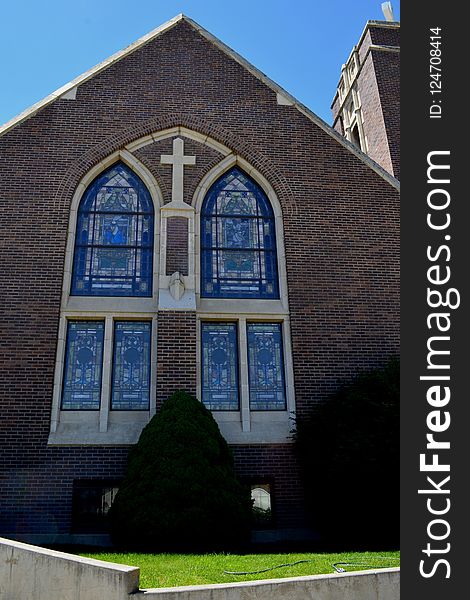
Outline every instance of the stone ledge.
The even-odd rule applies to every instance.
[[[131,597],[136,600],[208,600],[269,600],[275,599],[316,600],[399,600],[400,569],[394,568],[377,570],[361,571],[350,573],[264,580],[225,584],[215,584],[203,586],[186,586],[171,588],[158,588],[141,590]]]
[[[399,600],[400,569],[396,568],[382,569],[335,574],[297,577],[219,584],[188,586],[139,590],[139,568],[96,560],[38,547],[0,537],[0,597],[10,600],[23,600],[27,598],[38,600],[145,600],[153,598],[157,600],[233,600],[272,600],[273,597],[300,600]]]

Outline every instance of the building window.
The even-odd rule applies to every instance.
[[[351,142],[355,145],[361,150],[361,146],[359,132],[357,124],[352,128],[351,133]]]
[[[62,403],[62,410],[99,410],[100,406],[103,350],[104,326],[104,321],[68,321],[66,351],[63,382]]]
[[[251,485],[252,515],[252,519],[254,528],[264,528],[272,526],[273,520],[272,516],[271,493],[271,488],[270,484],[264,484],[256,483]]]
[[[113,480],[75,480],[73,484],[72,507],[72,529],[74,532],[87,533],[103,533],[108,531],[108,513],[118,491],[118,482]]]
[[[279,298],[274,214],[268,199],[260,187],[237,167],[234,167],[213,184],[205,198],[201,213],[201,296],[206,297],[235,298]]]
[[[241,356],[247,349],[248,355],[248,371],[242,368],[242,381],[248,382],[249,396],[249,406],[251,411],[265,411],[286,410],[286,399],[282,332],[280,323],[248,323],[242,322],[242,329],[246,328],[247,348],[240,348]],[[237,325],[233,323],[203,322],[201,326],[202,354],[202,401],[208,409],[215,411],[239,411],[239,383],[238,376],[239,368],[237,347],[239,343],[237,336]]]
[[[248,362],[250,405],[250,410],[286,410],[286,404],[281,324],[277,323],[247,323]]]
[[[349,65],[348,69],[349,73],[349,76],[351,83],[353,79],[356,72],[356,64],[354,60],[354,58]]]
[[[343,79],[341,79],[338,89],[339,97],[341,102],[344,98],[345,94],[345,84]]]
[[[239,410],[238,367],[237,336],[237,328],[235,323],[202,323],[202,400],[205,406],[211,410]]]
[[[351,101],[346,108],[346,110],[348,114],[349,123],[352,123],[355,119],[356,117],[354,104],[352,100]]]
[[[79,207],[75,243],[71,294],[84,296],[131,296],[148,297],[152,295],[152,281],[154,212],[153,205],[149,192],[138,176],[122,163],[118,163],[97,177],[84,193]]]
[[[116,321],[114,327],[114,342],[111,409],[116,410],[148,410],[150,398],[150,372],[151,322],[126,322]]]

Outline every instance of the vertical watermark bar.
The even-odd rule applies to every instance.
[[[465,183],[469,128],[466,117],[466,93],[461,85],[465,66],[466,20],[458,5],[430,0],[425,3],[406,3],[401,12],[402,54],[401,133],[402,215],[402,360],[401,418],[402,422],[401,539],[402,561],[401,600],[459,598],[466,596],[466,549],[470,532],[469,451],[470,402],[465,376],[469,368],[468,264],[470,259],[466,215],[470,202]]]

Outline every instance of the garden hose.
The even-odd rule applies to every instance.
[[[359,566],[373,568],[388,568],[388,566],[378,565],[376,564],[372,565],[368,563],[358,562],[339,562],[332,564],[332,567],[336,572],[341,573],[347,572],[346,569],[338,565],[349,566]],[[399,558],[393,557],[377,557],[380,558],[385,558],[388,560],[399,560]]]
[[[247,575],[258,574],[280,568],[293,566],[302,563],[307,563],[313,561],[305,559],[306,560],[300,560],[292,563],[288,563],[277,565],[273,567],[268,568],[256,571],[246,572],[224,571],[224,574],[239,575]]]
[[[234,571],[230,571],[224,570],[224,574],[231,575],[254,575],[259,574],[280,568],[295,566],[295,565],[303,563],[313,562],[313,559],[305,559],[290,563],[280,564],[272,567],[250,572]],[[339,565],[348,566],[360,566],[374,568],[388,568],[388,566],[380,565],[372,565],[368,563],[356,562],[338,562],[331,565],[334,571],[338,573],[342,573],[346,572],[346,569]],[[397,557],[376,557],[387,561],[394,560],[401,560]]]

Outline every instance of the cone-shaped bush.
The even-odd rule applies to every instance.
[[[181,390],[171,396],[143,430],[136,446],[131,450],[124,479],[110,511],[111,532],[114,543],[122,547],[159,551],[165,550],[198,551],[229,550],[238,547],[247,541],[251,511],[249,492],[238,481],[235,475],[231,452],[210,412],[197,399]]]

